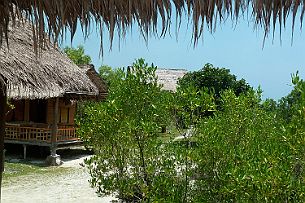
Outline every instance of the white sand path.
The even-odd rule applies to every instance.
[[[84,203],[99,203],[109,203],[116,198],[110,197],[98,197],[94,189],[90,187],[88,180],[89,180],[90,176],[84,167],[79,164],[83,162],[84,158],[90,157],[86,155],[67,160],[63,159],[64,163],[61,167],[66,167],[73,168],[68,173],[64,173],[54,176],[48,176],[43,174],[22,176],[18,180],[13,182],[8,185],[4,185],[2,189],[2,203],[46,203],[50,202],[55,203]]]

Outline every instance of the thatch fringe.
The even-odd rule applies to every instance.
[[[60,1],[56,0],[41,1],[35,0],[2,0],[0,4],[0,45],[8,36],[7,28],[10,21],[13,22],[22,15],[26,16],[34,22],[35,26],[32,33],[35,40],[35,47],[42,46],[47,39],[51,38],[57,41],[63,37],[67,30],[72,31],[71,39],[74,35],[79,21],[85,37],[89,33],[91,25],[95,24],[100,31],[102,43],[103,33],[106,29],[109,33],[111,43],[115,32],[121,37],[124,37],[125,33],[134,24],[138,25],[145,39],[150,34],[158,34],[164,36],[169,29],[172,19],[172,12],[176,12],[178,19],[185,13],[188,15],[190,20],[193,24],[193,39],[196,44],[207,25],[209,31],[213,32],[216,27],[217,23],[225,20],[229,17],[235,22],[248,11],[251,15],[251,19],[257,27],[261,27],[265,32],[266,35],[275,29],[278,24],[280,31],[285,27],[288,16],[292,15],[292,29],[294,30],[295,23],[298,16],[302,25],[305,11],[305,0],[64,0]],[[158,21],[161,21],[161,30],[158,29]],[[48,36],[44,35],[47,30]]]
[[[8,33],[9,33],[8,38],[9,48],[3,45],[0,49],[0,78],[4,78],[8,97],[16,99],[33,99],[40,98],[61,97],[68,93],[70,94],[85,95],[99,95],[99,90],[86,74],[86,72],[74,64],[70,59],[51,44],[45,44],[44,48],[40,49],[38,57],[33,51],[32,25],[26,22],[17,22],[13,27],[9,26]]]

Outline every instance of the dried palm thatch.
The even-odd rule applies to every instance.
[[[22,99],[26,98],[33,99],[39,98],[60,97],[68,94],[75,95],[99,95],[99,90],[86,74],[84,70],[75,65],[70,59],[51,44],[45,44],[44,48],[40,49],[38,57],[33,51],[33,41],[31,27],[30,23],[15,22],[18,23],[13,27],[9,26],[8,33],[9,33],[8,42],[10,47],[9,48],[5,45],[0,48],[0,76],[5,82],[7,90],[7,97],[15,99]]]
[[[180,18],[183,14],[187,14],[193,25],[192,33],[195,44],[202,34],[205,27],[212,31],[216,28],[216,24],[230,18],[235,21],[246,12],[250,14],[252,20],[257,27],[261,27],[267,34],[276,28],[278,24],[280,31],[286,24],[286,20],[290,14],[292,17],[292,27],[294,27],[298,15],[301,23],[303,22],[305,10],[305,0],[60,0],[62,1],[54,0],[41,1],[35,0],[2,0],[0,3],[0,46],[4,38],[6,40],[8,36],[8,25],[10,21],[14,22],[16,18],[20,18],[21,14],[34,21],[33,34],[35,45],[43,46],[45,40],[52,37],[56,42],[64,35],[67,30],[71,31],[73,37],[79,22],[85,37],[90,30],[90,26],[94,24],[100,32],[101,40],[106,29],[109,33],[111,43],[115,32],[120,36],[124,36],[126,32],[133,24],[137,24],[146,39],[150,33],[163,35],[168,31],[172,21],[172,12],[175,12],[179,22]],[[48,38],[44,35],[45,31],[49,34]],[[157,25],[159,20],[161,25]]]
[[[87,75],[93,83],[98,89],[100,94],[96,95],[96,99],[100,100],[104,100],[108,94],[108,91],[107,86],[104,80],[99,76],[94,67],[91,63],[90,65],[81,65],[79,66],[82,70],[86,72]]]

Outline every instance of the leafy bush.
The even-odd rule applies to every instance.
[[[259,96],[252,91],[238,97],[231,91],[227,91],[222,96],[222,100],[224,108],[224,112],[218,112],[214,117],[204,120],[199,128],[198,145],[194,159],[197,165],[196,172],[196,186],[195,199],[199,202],[293,202],[300,202],[305,200],[304,194],[305,190],[303,177],[304,157],[304,133],[296,135],[288,132],[279,118],[275,114],[271,114],[261,109],[259,103]]]
[[[152,66],[148,66],[141,58],[134,63],[132,68],[126,70],[116,70],[116,80],[111,81],[109,97],[106,102],[102,103],[87,105],[82,111],[82,117],[78,118],[81,125],[79,132],[88,145],[94,149],[95,155],[86,162],[90,170],[92,186],[96,187],[99,195],[117,194],[119,198],[128,202],[149,201],[158,200],[168,202],[182,202],[183,182],[184,180],[178,177],[176,169],[180,166],[180,155],[179,147],[174,147],[169,144],[163,144],[159,138],[159,134],[161,127],[169,122],[170,112],[169,104],[172,99],[171,95],[161,91],[161,87],[157,84],[155,73],[156,68]]]
[[[293,117],[300,114],[300,109],[302,112],[302,107],[304,107],[304,100],[305,82],[301,79],[299,77],[297,72],[296,74],[292,74],[292,82],[294,85],[294,89],[286,96],[280,99],[277,108],[278,113],[286,122],[287,123],[293,122]]]
[[[142,59],[135,62],[132,67],[126,70],[118,69],[111,73],[110,93],[106,103],[88,103],[82,107],[78,121],[81,126],[79,133],[87,145],[93,148],[95,155],[86,162],[91,174],[91,183],[100,195],[117,194],[119,198],[127,202],[305,202],[304,170],[305,156],[305,83],[296,74],[293,78],[294,90],[299,96],[298,102],[292,105],[293,109],[286,108],[292,114],[288,122],[282,116],[275,101],[271,100],[261,101],[260,91],[249,90],[238,95],[234,90],[228,90],[221,93],[218,99],[218,103],[222,108],[220,112],[215,110],[215,94],[207,89],[198,90],[192,85],[179,89],[175,95],[161,91],[161,87],[156,82],[155,67],[149,67]],[[163,142],[159,134],[161,127],[167,124],[172,117],[173,110],[178,123],[178,128],[185,127],[191,130],[192,137],[185,136],[180,142],[175,141]],[[211,117],[204,116],[211,110],[215,112]]]
[[[176,120],[176,124],[178,128],[189,128],[197,124],[204,117],[209,115],[216,110],[215,100],[213,94],[210,93],[208,89],[205,88],[201,90],[197,90],[197,88],[191,85],[184,88],[178,88],[178,89],[175,95],[175,100],[173,103],[174,112],[174,116]]]

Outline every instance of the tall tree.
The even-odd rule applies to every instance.
[[[155,74],[156,67],[147,65],[142,58],[133,63],[133,67],[126,70],[119,69],[115,71],[115,80],[112,81],[109,90],[109,95],[106,102],[95,104],[91,104],[84,108],[82,115],[78,121],[81,125],[79,133],[89,146],[94,149],[95,155],[87,162],[92,177],[91,182],[102,196],[111,193],[117,193],[120,198],[128,202],[139,201],[146,201],[151,202],[156,195],[166,195],[166,190],[159,194],[158,189],[163,183],[159,181],[163,175],[160,171],[174,172],[172,165],[163,163],[164,160],[161,155],[161,151],[163,151],[159,137],[161,126],[165,125],[169,120],[170,113],[168,101],[170,95],[163,92],[158,84]],[[167,155],[168,160],[172,157]],[[173,159],[168,161],[173,163]],[[175,188],[170,191],[176,191]],[[169,194],[166,198],[170,198]]]
[[[216,101],[220,99],[221,92],[230,89],[234,91],[237,96],[241,94],[246,92],[251,89],[250,85],[243,79],[237,81],[237,77],[233,74],[231,74],[229,69],[215,67],[211,64],[207,63],[201,70],[188,73],[182,78],[178,81],[179,88],[184,89],[188,88],[189,86],[193,86],[197,88],[197,91],[207,89],[211,92],[213,92],[215,97]]]
[[[92,61],[90,56],[85,54],[84,46],[80,45],[76,47],[78,48],[69,47],[65,47],[64,50],[64,51],[71,60],[77,65],[84,65],[92,63],[90,62]]]
[[[115,76],[116,78],[116,73],[114,69],[111,69],[113,68],[107,65],[102,65],[99,69],[99,74],[102,78],[103,79],[106,81],[107,85],[110,85],[112,80],[114,80]]]

